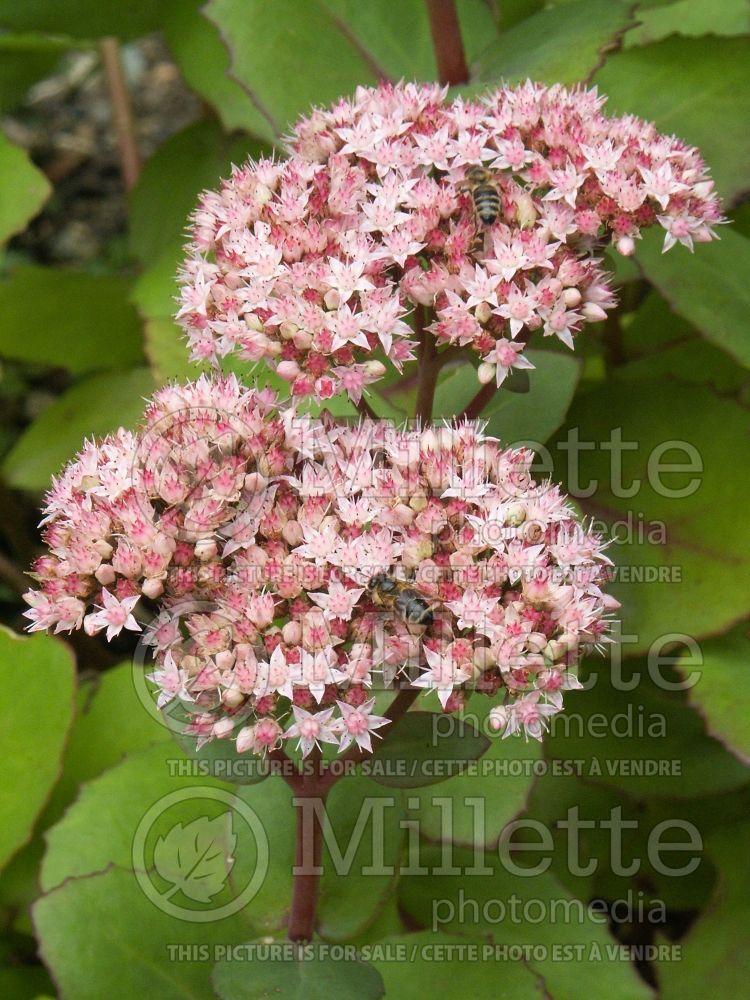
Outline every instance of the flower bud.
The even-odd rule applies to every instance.
[[[141,590],[144,596],[150,599],[155,600],[163,594],[164,590],[164,585],[162,580],[154,577],[145,580],[141,586]]]
[[[475,317],[480,324],[486,324],[492,316],[492,309],[488,302],[481,302],[476,307],[474,311]]]
[[[496,380],[496,366],[488,362],[483,362],[478,366],[477,373],[479,384],[486,385]]]
[[[283,539],[292,547],[298,546],[303,540],[304,536],[302,527],[298,521],[294,520],[289,520],[283,526],[281,532]]]
[[[195,547],[195,557],[202,562],[207,562],[214,558],[217,554],[217,545],[215,540],[211,538],[206,538],[197,540]]]
[[[234,728],[234,723],[232,719],[224,718],[215,722],[212,728],[212,736],[217,739],[224,739],[230,736]]]
[[[603,308],[594,302],[586,302],[583,307],[582,311],[585,318],[591,322],[599,322],[604,320],[607,318],[607,314]]]
[[[282,631],[282,638],[285,644],[292,646],[299,645],[302,639],[302,627],[300,621],[290,621],[283,626]]]
[[[243,704],[247,696],[241,692],[238,686],[233,685],[222,693],[221,700],[223,705],[230,709],[236,708]]]
[[[523,229],[529,229],[535,224],[538,214],[531,196],[527,193],[521,193],[516,200],[516,215],[519,226]]]
[[[280,378],[289,382],[294,381],[300,373],[299,365],[294,360],[280,361],[276,368],[276,372]]]
[[[504,706],[495,706],[490,710],[488,718],[489,725],[492,730],[497,731],[503,729],[507,726],[510,716],[509,710]]]
[[[286,340],[292,339],[300,328],[295,324],[291,322],[285,322],[280,324],[279,331],[281,337]]]
[[[113,567],[109,564],[102,564],[97,569],[94,575],[98,582],[104,586],[108,586],[114,582],[116,578],[116,573]]]

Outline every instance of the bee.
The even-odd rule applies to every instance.
[[[392,608],[399,618],[408,625],[417,625],[427,627],[433,624],[434,618],[429,605],[419,593],[419,592],[408,584],[397,580],[387,573],[379,573],[372,577],[366,585],[374,604],[384,607]]]
[[[476,165],[469,168],[465,177],[465,189],[470,192],[476,214],[481,223],[490,227],[498,218],[501,207],[501,200],[497,185],[493,180],[493,174],[481,165]]]

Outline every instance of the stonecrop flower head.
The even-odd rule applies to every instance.
[[[595,252],[609,241],[623,255],[631,254],[642,229],[658,223],[666,230],[665,247],[711,240],[722,213],[705,165],[695,149],[632,116],[607,117],[602,110],[605,99],[595,91],[527,83],[474,100],[446,100],[446,90],[436,85],[400,84],[358,89],[355,96],[301,120],[290,137],[288,159],[244,164],[215,192],[205,192],[193,217],[192,236],[182,274],[180,318],[195,360],[218,359],[234,351],[251,360],[270,359],[295,395],[325,399],[344,389],[356,403],[367,385],[384,375],[386,360],[398,369],[413,356],[412,314],[427,307],[436,343],[468,346],[478,353],[480,381],[501,383],[511,368],[529,366],[522,349],[534,330],[572,346],[583,324],[603,319],[615,300]],[[477,167],[483,168],[490,191],[490,225],[478,218]]]
[[[562,690],[576,686],[575,669],[583,653],[607,638],[607,612],[617,605],[603,593],[609,563],[600,539],[579,522],[557,487],[531,479],[529,450],[505,450],[472,422],[410,431],[382,421],[345,425],[277,409],[274,393],[244,389],[235,378],[202,378],[192,384],[167,386],[156,393],[138,433],[121,432],[85,448],[55,482],[47,497],[44,535],[50,551],[33,566],[38,589],[28,593],[30,629],[84,629],[90,633],[141,630],[153,651],[160,708],[182,702],[198,744],[214,739],[236,739],[237,750],[261,753],[293,739],[305,754],[322,742],[369,751],[388,719],[375,713],[375,691],[411,683],[447,712],[459,710],[469,694],[497,701],[490,720],[498,731],[541,737],[547,718],[562,708]]]

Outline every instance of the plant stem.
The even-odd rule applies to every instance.
[[[383,734],[386,739],[392,727],[403,717],[419,695],[423,689],[414,687],[405,687],[400,690],[398,694],[384,714],[384,717],[390,719],[391,725]],[[358,763],[370,755],[353,744],[346,753],[338,759],[344,766],[335,773],[329,771],[322,774],[319,786],[327,792],[331,787],[347,773],[345,765]]]
[[[320,880],[320,866],[322,854],[322,816],[307,803],[315,799],[324,807],[330,789],[347,772],[345,767],[333,773],[324,766],[320,749],[314,748],[302,771],[295,769],[291,774],[288,766],[291,761],[282,750],[273,750],[269,756],[282,765],[282,776],[295,792],[296,823],[295,868],[292,901],[287,927],[288,939],[295,942],[311,941],[314,932],[316,909]],[[384,714],[394,725],[403,717],[421,692],[421,688],[405,687],[398,694]],[[340,758],[341,762],[355,764],[368,755],[355,744]]]
[[[436,57],[439,79],[442,84],[456,85],[468,82],[469,76],[461,35],[460,26],[454,0],[426,0],[434,49]]]
[[[378,419],[377,415],[363,395],[357,404],[355,404],[357,410],[361,416],[374,420]]]
[[[485,407],[493,397],[497,389],[494,379],[487,384],[483,385],[458,418],[475,419],[479,417]]]
[[[418,380],[415,416],[424,426],[431,421],[434,396],[438,375],[443,362],[441,357],[438,353],[434,336],[426,330],[426,319],[424,307],[417,306],[415,312],[415,323],[419,346],[418,351]]]
[[[100,40],[99,46],[103,69],[117,136],[121,171],[125,190],[130,191],[134,186],[138,178],[141,166],[136,137],[135,124],[130,97],[126,84],[121,63],[119,43],[115,37],[105,37]]]
[[[329,790],[320,783],[320,751],[314,752],[313,772],[302,777],[302,785],[296,796],[296,832],[295,865],[296,871],[293,876],[293,895],[287,930],[288,939],[295,942],[306,942],[312,939],[315,925],[316,907],[320,882],[320,868],[322,853],[322,818],[317,811],[306,804],[314,799],[324,805]]]

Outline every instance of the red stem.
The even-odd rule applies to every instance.
[[[475,419],[480,416],[483,410],[493,397],[497,389],[494,377],[489,383],[483,385],[458,418]]]
[[[434,335],[426,330],[426,317],[424,307],[418,305],[415,310],[415,326],[419,344],[418,351],[418,379],[415,415],[423,426],[429,423],[431,419],[435,391],[439,372],[443,363],[443,358],[438,353]]]
[[[378,419],[377,415],[375,412],[366,400],[364,396],[362,396],[357,404],[355,404],[357,410],[361,416],[374,420]]]
[[[295,866],[298,870],[293,877],[293,895],[287,930],[288,939],[295,942],[306,942],[312,939],[315,926],[316,908],[320,884],[320,869],[322,854],[322,816],[307,804],[314,799],[324,805],[328,789],[321,786],[320,778],[320,760],[318,751],[314,773],[305,775],[302,786],[297,793],[295,805],[296,809],[296,833]]]
[[[273,751],[271,757],[281,765],[281,774],[296,794],[296,828],[295,867],[302,870],[294,873],[292,902],[287,927],[287,935],[290,941],[301,942],[311,941],[314,932],[317,900],[319,894],[322,851],[322,816],[306,803],[316,799],[324,806],[329,790],[347,772],[346,768],[337,769],[335,773],[327,770],[321,759],[320,751],[316,750],[309,756],[304,773],[296,769],[290,773],[291,762],[282,749]],[[400,691],[384,715],[394,725],[403,717],[421,692],[420,688],[406,687]],[[355,745],[339,760],[354,765],[369,755]]]
[[[426,0],[430,26],[440,82],[452,86],[468,82],[469,76],[461,35],[460,26],[454,0]]]

